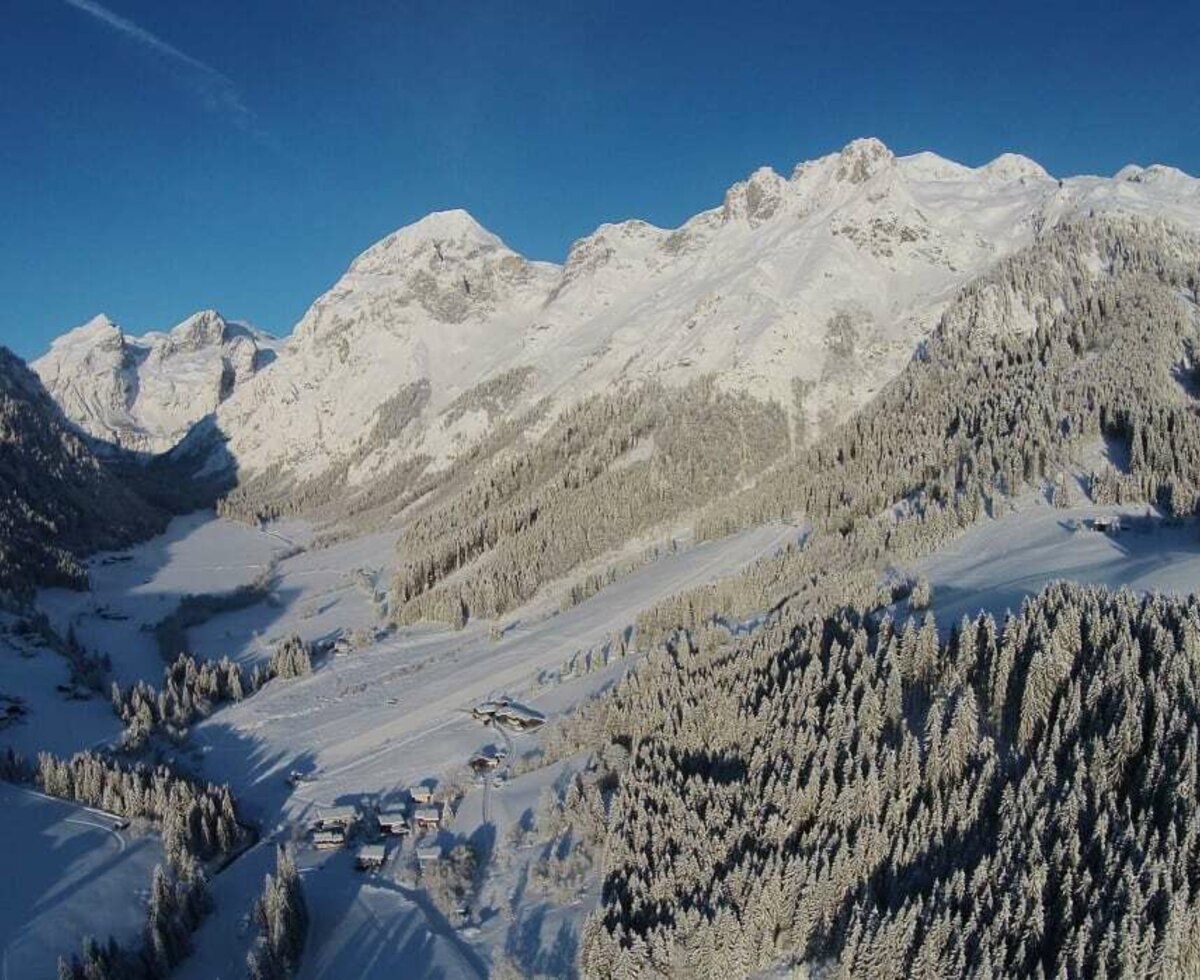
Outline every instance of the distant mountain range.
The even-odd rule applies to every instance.
[[[549,501],[554,485],[578,486],[569,459],[587,460],[586,477],[675,453],[645,479],[676,480],[688,472],[689,440],[706,438],[702,391],[664,450],[654,436],[676,410],[655,394],[650,417],[618,419],[612,407],[650,390],[672,391],[700,382],[782,414],[794,449],[848,417],[898,374],[963,289],[972,287],[971,328],[1015,332],[1033,330],[1036,313],[983,278],[1004,258],[1027,248],[1064,222],[1118,214],[1200,231],[1200,181],[1167,166],[1126,167],[1112,177],[1054,178],[1032,160],[1009,154],[974,169],[926,152],[898,158],[877,139],[862,139],[782,176],[765,167],[729,188],[721,204],[668,231],[637,220],[603,226],[575,243],[563,265],[526,260],[463,211],[436,212],[386,237],[359,256],[282,341],[208,310],[166,332],[131,338],[103,315],[65,335],[32,365],[60,410],[91,442],[74,442],[38,397],[38,422],[92,474],[91,450],[118,460],[150,500],[173,509],[238,486],[242,516],[309,511],[336,501],[347,513],[446,505],[425,523],[421,548],[436,550],[439,532],[490,519],[487,508],[515,506],[535,485],[508,484],[512,499],[462,481],[486,463],[525,453],[523,470]],[[408,571],[413,595],[497,541],[489,531],[448,559],[429,555]],[[749,482],[781,452],[773,427],[752,462],[729,466],[730,481]],[[608,398],[599,416],[579,416],[591,442],[571,447],[572,428],[554,429],[564,410]],[[720,494],[716,485],[663,506],[658,520]],[[720,425],[759,426],[747,409],[726,401]],[[143,480],[124,450],[154,461]],[[534,448],[543,437],[563,441],[564,449]],[[606,537],[604,547],[633,532],[635,523]],[[173,504],[171,487],[190,490]]]
[[[271,470],[310,479],[355,453],[351,481],[362,481],[420,453],[445,466],[503,419],[513,419],[545,398],[553,409],[654,379],[674,386],[710,374],[725,388],[776,401],[811,435],[847,416],[897,373],[961,285],[1067,216],[1117,212],[1160,217],[1200,229],[1200,181],[1166,166],[1126,167],[1114,176],[1055,179],[1034,161],[1010,153],[974,169],[926,152],[899,158],[877,139],[861,139],[832,154],[797,166],[789,178],[764,167],[730,188],[721,204],[668,231],[637,220],[605,225],[575,243],[563,265],[525,260],[463,211],[436,212],[390,235],[359,256],[333,288],[316,301],[284,343],[225,321],[213,312],[198,313],[168,333],[130,339],[103,316],[64,336],[33,365],[66,414],[90,434],[128,448],[161,452],[181,440],[189,426],[212,414],[204,436],[221,435],[222,465],[235,465],[242,479]],[[419,417],[382,444],[364,446],[386,403],[412,384],[423,386]]]
[[[153,453],[168,450],[180,441],[195,422],[214,411],[235,389],[275,359],[278,341],[263,332],[227,321],[211,309],[194,314],[168,332],[130,338],[104,314],[56,339],[49,352],[31,365],[63,410],[89,434],[126,449]]]

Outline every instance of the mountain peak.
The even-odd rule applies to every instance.
[[[478,254],[506,248],[502,240],[485,228],[463,209],[432,212],[390,234],[363,252],[350,266],[352,273],[390,274],[404,270],[419,257],[440,266],[444,263],[467,258]]]
[[[1025,178],[1051,180],[1050,174],[1040,164],[1026,156],[1014,153],[1004,153],[980,168],[979,172],[1000,180],[1015,180]]]
[[[921,151],[897,159],[897,163],[905,177],[915,180],[960,180],[970,178],[974,173],[972,168],[929,151]]]
[[[772,217],[779,209],[783,202],[787,181],[767,165],[759,168],[746,180],[733,185],[726,194],[723,206],[723,220],[727,222],[734,218],[743,218],[754,226]]]
[[[51,350],[62,350],[74,347],[91,348],[98,346],[120,346],[124,340],[124,333],[107,314],[101,313],[54,339],[51,344]]]
[[[227,323],[216,310],[207,309],[195,312],[170,330],[169,334],[170,346],[177,350],[197,350],[222,343],[225,337]]]
[[[1197,180],[1178,168],[1161,164],[1154,164],[1144,167],[1134,164],[1129,164],[1122,168],[1115,174],[1113,179],[1120,182],[1139,183],[1156,183],[1160,185],[1170,184],[1182,188],[1190,188],[1196,184]]]
[[[393,233],[389,238],[403,239],[412,241],[445,240],[461,241],[466,240],[475,241],[481,244],[498,245],[502,244],[499,238],[484,227],[466,210],[460,208],[432,212]]]
[[[872,137],[854,139],[840,151],[838,158],[837,179],[852,183],[863,183],[876,173],[893,165],[895,158],[891,150],[879,139]]]

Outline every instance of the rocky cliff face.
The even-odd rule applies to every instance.
[[[213,310],[196,313],[169,331],[131,338],[103,314],[56,340],[48,353],[31,365],[68,417],[90,435],[128,450],[150,453],[166,451],[176,444],[198,420],[209,414],[237,388],[275,359],[277,342],[267,335],[227,321]]]

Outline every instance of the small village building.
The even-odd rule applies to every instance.
[[[439,827],[441,823],[441,813],[440,808],[433,806],[428,806],[417,809],[414,814],[413,824],[418,830],[435,829]]]
[[[481,702],[472,709],[473,717],[486,723],[493,722],[517,731],[528,731],[540,727],[545,721],[544,717],[531,709],[522,706],[505,697]]]
[[[496,700],[489,700],[481,702],[472,709],[472,714],[475,719],[483,721],[489,720],[510,703],[507,699],[500,699]]]
[[[386,847],[382,844],[368,844],[359,848],[355,858],[355,867],[360,870],[375,870],[383,867],[386,862]]]
[[[421,846],[416,849],[416,856],[419,863],[427,863],[436,862],[440,860],[442,856],[442,848],[437,845]]]
[[[397,810],[381,811],[377,817],[381,832],[394,836],[403,835],[411,832],[409,822],[404,812]]]
[[[317,830],[313,835],[313,844],[318,850],[337,849],[343,847],[346,841],[345,831],[340,828],[335,828],[324,830]]]
[[[520,731],[531,731],[540,727],[545,723],[545,718],[536,712],[511,703],[498,710],[493,716],[497,722],[513,730]]]
[[[1113,516],[1101,516],[1093,519],[1091,525],[1094,531],[1108,534],[1121,532],[1121,525],[1119,517]]]
[[[495,769],[499,766],[501,761],[499,757],[481,753],[472,757],[469,761],[469,766],[477,773],[484,773]]]
[[[343,806],[341,807],[323,808],[318,811],[317,828],[324,830],[339,828],[344,831],[349,829],[356,822],[357,812],[353,806]]]
[[[412,787],[409,792],[410,797],[415,804],[422,805],[429,805],[433,800],[433,790],[423,786],[421,787]]]

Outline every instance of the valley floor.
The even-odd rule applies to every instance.
[[[629,662],[600,653],[607,640],[630,627],[641,608],[687,588],[726,576],[800,538],[800,528],[774,524],[663,556],[566,611],[554,612],[543,599],[508,618],[503,636],[492,640],[486,622],[460,630],[420,625],[382,633],[363,578],[386,584],[395,538],[384,534],[297,554],[310,529],[297,523],[260,530],[195,514],[173,522],[165,536],[120,554],[98,555],[91,561],[92,593],[42,592],[38,603],[60,630],[72,630],[87,649],[110,655],[116,679],[160,681],[162,667],[151,628],[190,594],[227,592],[270,576],[272,585],[253,605],[216,614],[187,634],[197,654],[261,663],[279,637],[295,632],[317,641],[358,630],[361,648],[323,657],[309,678],[273,682],[249,699],[221,710],[195,728],[177,762],[206,779],[229,782],[243,812],[263,829],[264,840],[213,879],[217,910],[196,935],[197,950],[180,977],[241,977],[254,933],[246,917],[264,875],[273,869],[275,840],[301,840],[299,860],[313,917],[303,977],[486,976],[495,953],[505,951],[515,962],[570,971],[577,927],[588,905],[579,894],[564,903],[533,896],[524,884],[537,849],[504,845],[511,825],[529,819],[543,790],[570,769],[561,763],[506,780],[501,787],[473,782],[465,762],[480,748],[505,749],[510,763],[539,745],[539,734],[512,734],[479,724],[468,711],[478,701],[506,693],[551,719],[619,677]],[[466,929],[451,926],[415,882],[415,841],[393,842],[387,868],[373,876],[354,871],[352,851],[316,852],[304,840],[304,829],[321,804],[397,804],[416,783],[445,789],[453,781],[466,793],[436,839],[446,849],[469,840],[488,861],[485,889]],[[67,702],[50,682],[67,676],[63,659],[49,649],[37,654],[46,676],[23,723],[0,739],[32,754],[43,736],[60,755],[115,737],[120,729],[103,697]],[[77,728],[61,723],[76,716],[94,720]],[[295,786],[286,777],[295,770],[308,778]],[[8,680],[20,688],[19,663]],[[129,888],[145,888],[148,871]],[[78,948],[76,935],[61,950]]]

